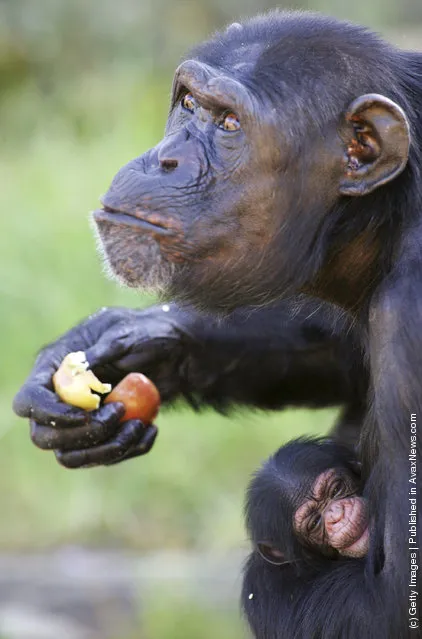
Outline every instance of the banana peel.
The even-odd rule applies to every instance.
[[[99,394],[105,394],[111,392],[111,384],[105,384],[100,381],[89,368],[84,351],[76,351],[68,354],[63,360],[53,377],[53,387],[58,396],[66,403],[87,411],[92,411],[98,409],[100,404],[100,398]]]

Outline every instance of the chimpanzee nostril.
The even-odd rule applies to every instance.
[[[166,170],[171,170],[177,168],[178,164],[178,160],[170,158],[163,158],[165,159],[160,159],[160,167]]]

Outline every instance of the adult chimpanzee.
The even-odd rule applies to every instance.
[[[246,512],[247,525],[254,547],[246,565],[242,596],[244,610],[255,636],[268,638],[359,637],[405,637],[397,623],[392,630],[386,623],[389,615],[377,615],[389,601],[389,578],[384,575],[389,567],[382,554],[382,547],[377,547],[376,566],[371,580],[364,572],[369,570],[369,529],[377,515],[368,510],[356,454],[346,447],[329,440],[296,440],[279,449],[255,475],[248,489]]]
[[[232,27],[195,49],[177,70],[169,119],[164,141],[119,171],[94,218],[109,267],[126,285],[160,287],[167,295],[222,314],[246,304],[258,307],[296,293],[307,293],[342,306],[354,316],[370,368],[371,404],[361,444],[364,480],[371,510],[377,514],[365,573],[377,620],[395,639],[407,633],[408,533],[409,450],[421,451],[420,431],[411,432],[411,414],[422,413],[422,366],[418,326],[421,309],[422,177],[422,54],[399,51],[363,28],[310,14],[276,13]],[[33,440],[62,448],[85,449],[61,455],[68,465],[107,462],[146,450],[154,434],[131,422],[115,433],[120,408],[110,406],[99,411],[90,427],[81,426],[72,439],[64,427],[53,436],[47,425],[53,419],[57,427],[84,422],[87,416],[58,404],[49,391],[52,373],[64,350],[88,349],[92,364],[108,364],[117,377],[121,374],[120,365],[138,367],[140,359],[131,358],[137,333],[135,316],[129,312],[118,320],[111,310],[89,320],[43,353],[30,379],[15,401],[18,413],[33,416]],[[380,589],[374,577],[381,547],[387,588]],[[231,340],[210,328],[218,356]],[[242,331],[237,331],[232,352],[242,353]],[[108,437],[112,440],[95,448],[85,448],[90,432],[94,444]],[[168,354],[157,347],[154,358],[165,360]],[[185,327],[198,319],[188,311]],[[347,627],[342,627],[343,636],[353,636]],[[351,602],[362,602],[357,591]],[[351,618],[351,607],[343,615]]]

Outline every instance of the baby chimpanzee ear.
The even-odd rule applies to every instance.
[[[285,560],[285,556],[283,552],[278,549],[270,543],[266,542],[258,542],[256,545],[256,550],[265,561],[273,565],[280,566],[291,562]]]

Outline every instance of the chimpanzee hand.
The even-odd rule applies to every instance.
[[[18,415],[31,418],[31,439],[40,448],[54,450],[61,465],[73,467],[114,463],[149,452],[157,433],[155,426],[146,426],[136,421],[118,423],[123,410],[121,404],[108,404],[91,414],[64,404],[53,391],[52,376],[68,352],[84,350],[91,367],[100,380],[115,385],[129,372],[143,372],[158,386],[163,404],[182,396],[194,407],[206,405],[225,412],[235,405],[247,405],[265,409],[281,409],[289,405],[310,407],[341,404],[346,406],[346,416],[355,415],[366,397],[367,371],[363,368],[360,351],[340,318],[330,320],[332,310],[310,300],[299,309],[286,301],[253,313],[248,308],[240,309],[223,320],[173,303],[143,310],[105,309],[84,321],[41,352],[27,381],[15,398],[14,408]]]
[[[137,371],[145,373],[158,385],[163,402],[177,395],[179,379],[176,370],[186,334],[182,327],[184,313],[175,306],[165,305],[139,311],[120,308],[103,309],[42,350],[28,379],[16,396],[14,402],[14,411],[21,416],[30,418],[31,436],[33,443],[43,449],[53,449],[59,462],[66,467],[72,468],[114,463],[150,452],[158,431],[154,425],[145,425],[137,420],[118,423],[124,411],[123,405],[117,403],[105,405],[95,412],[86,412],[63,403],[53,391],[52,376],[67,353],[80,350],[85,351],[90,366],[101,381],[115,384],[130,372]]]

